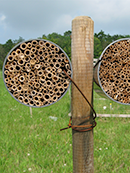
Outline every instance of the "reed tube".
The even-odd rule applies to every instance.
[[[130,104],[130,100],[128,99],[130,96],[130,91],[129,93],[130,87],[130,81],[129,77],[130,69],[129,71],[130,65],[130,38],[123,38],[125,39],[120,39],[113,42],[106,47],[102,53],[98,61],[95,66],[94,71],[94,78],[95,82],[102,90],[105,95],[112,100],[118,103],[128,105]]]
[[[20,43],[13,48],[8,54],[5,59],[3,67],[3,76],[5,85],[9,93],[18,101],[23,104],[27,106],[36,107],[42,107],[47,106],[56,102],[65,95],[69,87],[70,82],[67,78],[65,74],[61,75],[64,68],[68,74],[72,77],[72,70],[70,61],[68,57],[64,51],[56,44],[46,40],[40,39],[36,40],[30,40]]]

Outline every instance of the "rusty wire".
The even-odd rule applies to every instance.
[[[63,70],[66,75],[71,81],[79,91],[84,98],[91,108],[93,112],[95,115],[94,117],[93,115],[93,122],[91,124],[83,125],[82,124],[82,123],[78,125],[72,125],[71,120],[72,122],[72,115],[70,118],[69,122],[68,127],[61,129],[60,130],[60,131],[65,130],[71,128],[76,131],[80,132],[84,132],[92,130],[96,125],[97,124],[95,120],[95,119],[97,116],[95,111],[93,107],[90,103],[87,98],[81,90],[74,81],[67,73],[65,69],[63,69]],[[87,120],[89,120],[87,119],[91,117],[90,116],[85,118],[82,118]]]

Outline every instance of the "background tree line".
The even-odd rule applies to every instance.
[[[130,38],[130,35],[114,35],[112,36],[108,34],[105,34],[104,31],[101,30],[99,33],[95,33],[94,36],[94,58],[99,58],[100,55],[106,46],[112,42],[119,39],[124,38]],[[37,37],[40,38],[52,41],[53,42],[60,46],[67,54],[71,59],[71,31],[67,31],[62,35],[57,33],[47,34],[49,35],[44,35],[41,37]],[[2,69],[3,63],[6,56],[9,51],[17,44],[25,40],[21,37],[20,36],[18,40],[13,40],[13,42],[10,38],[5,44],[0,44],[0,69]]]

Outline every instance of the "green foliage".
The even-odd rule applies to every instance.
[[[94,58],[99,58],[102,52],[107,45],[116,40],[121,38],[130,37],[130,35],[114,35],[112,36],[108,34],[105,34],[104,31],[101,30],[99,33],[95,33],[94,36]],[[60,46],[67,54],[71,60],[71,31],[69,30],[62,35],[57,33],[54,33],[56,32],[46,35],[44,33],[42,37],[37,37],[40,38],[45,39],[53,42]],[[0,69],[2,69],[2,65],[5,58],[8,52],[17,44],[25,40],[21,37],[18,37],[20,38],[12,41],[10,38],[5,44],[0,44]]]
[[[0,69],[2,69],[3,64],[5,56],[6,56],[6,53],[2,44],[0,44]]]
[[[102,52],[102,48],[100,39],[94,36],[94,58],[99,58],[99,57]]]
[[[19,37],[19,39],[14,40],[13,43],[16,44],[17,44],[24,41],[25,40],[21,37]]]
[[[3,46],[4,49],[7,53],[13,48],[14,44],[12,40],[10,38]]]

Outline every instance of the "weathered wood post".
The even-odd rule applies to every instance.
[[[73,19],[72,24],[72,46],[71,44],[72,57],[73,79],[82,91],[92,105],[93,98],[92,100],[93,90],[93,51],[94,33],[93,29],[94,23],[90,17],[86,16],[80,16]],[[85,132],[80,132],[73,130],[72,129],[73,141],[73,172],[76,173],[94,173],[93,156],[93,130],[92,130]],[[71,115],[72,113],[72,125],[78,125],[81,123],[90,124],[92,119],[92,112],[90,107],[81,94],[73,84],[72,85],[72,99],[71,104],[72,110]],[[85,122],[86,117],[90,117],[88,122]]]

